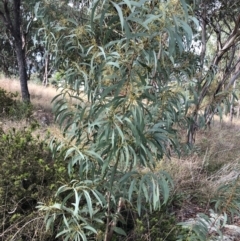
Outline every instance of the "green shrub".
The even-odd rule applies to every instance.
[[[0,89],[0,102],[1,104],[0,109],[0,113],[2,113],[1,116],[6,115],[9,113],[10,108],[11,108],[16,104],[16,100],[13,99],[16,98],[18,94],[16,92],[15,94],[13,93],[8,92],[1,88]]]
[[[8,92],[5,90],[0,88],[0,102],[1,104],[0,109],[1,117],[5,117],[10,118],[13,120],[19,120],[24,119],[29,117],[32,113],[33,106],[31,104],[27,104],[17,100],[18,95],[17,91],[16,93]]]
[[[18,101],[17,101],[14,106],[13,106],[9,109],[9,113],[8,114],[11,119],[16,120],[28,119],[32,114],[33,110],[33,106],[31,104]]]
[[[167,204],[163,206],[161,210],[150,213],[151,212],[146,212],[143,216],[136,218],[135,223],[134,229],[128,236],[127,240],[142,241],[154,240],[155,241],[176,241],[180,236],[186,237],[187,232],[181,227],[177,225],[178,221],[176,215],[176,214],[173,210],[179,209],[176,207],[174,205],[175,200],[169,200]],[[175,196],[174,198],[180,198]]]
[[[52,202],[53,194],[54,193],[62,180],[67,178],[66,170],[64,167],[64,163],[53,159],[48,147],[48,143],[37,138],[34,138],[32,134],[33,129],[25,129],[17,131],[14,128],[6,133],[0,128],[0,163],[1,167],[0,172],[0,204],[1,208],[0,217],[0,233],[4,233],[3,240],[21,240],[22,235],[24,234],[26,238],[25,240],[32,240],[32,235],[38,233],[36,240],[47,240],[47,236],[51,235],[45,232],[45,229],[43,225],[43,218],[40,213],[39,214],[35,208],[38,201]],[[13,235],[17,235],[17,238],[13,239]]]

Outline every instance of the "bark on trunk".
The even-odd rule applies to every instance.
[[[49,60],[49,55],[47,51],[45,54],[45,64],[44,73],[43,82],[42,82],[44,86],[47,86],[48,84],[48,74]]]
[[[23,102],[29,103],[30,101],[30,96],[28,88],[27,80],[28,80],[26,67],[25,50],[25,46],[23,45],[21,27],[21,16],[20,14],[21,0],[15,0],[13,4],[13,13],[14,17],[12,26],[13,26],[12,30],[12,34],[14,38],[15,49],[17,57],[18,67],[19,72],[20,84]]]
[[[19,40],[16,44],[15,49],[16,47],[16,53],[18,65],[19,73],[20,83],[22,98],[23,102],[25,102],[29,103],[30,101],[30,95],[29,93],[27,81],[28,79],[26,67],[26,62],[25,57],[24,50],[22,50],[22,44]]]
[[[232,122],[233,121],[234,111],[234,97],[232,94],[230,101],[231,105],[230,106],[230,121]],[[233,91],[235,91],[236,87],[236,81],[234,81],[233,87]]]
[[[22,37],[24,33],[21,30],[21,0],[16,0],[12,1],[2,1],[3,5],[3,9],[0,9],[0,20],[2,20],[5,26],[6,33],[7,33],[13,38],[14,50],[16,53],[18,66],[18,70],[20,79],[20,85],[21,89],[22,99],[24,102],[29,103],[30,101],[30,95],[28,90],[27,79],[28,81],[27,74],[26,66],[25,51],[25,42],[23,45],[23,42]],[[10,14],[12,11],[12,15]]]

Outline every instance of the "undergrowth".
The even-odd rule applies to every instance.
[[[1,102],[0,109],[1,117],[4,118],[8,118],[12,120],[19,120],[29,118],[29,116],[31,116],[33,108],[34,107],[30,104],[27,104],[20,101],[18,98],[19,95],[18,92],[12,93],[13,92],[8,92],[5,90],[1,88],[0,89],[0,104]]]
[[[36,207],[38,201],[50,202],[53,197],[52,193],[56,191],[60,183],[67,179],[67,172],[64,164],[59,156],[58,161],[53,159],[48,147],[47,141],[32,137],[33,128],[27,128],[20,130],[15,130],[14,128],[6,133],[0,128],[0,163],[1,167],[0,172],[0,204],[1,208],[0,217],[0,232],[2,240],[34,240],[46,240],[53,235],[45,232],[44,219],[41,214],[37,212]]]
[[[159,211],[151,213],[147,212],[140,218],[136,215],[136,211],[130,208],[122,213],[122,223],[118,225],[127,232],[127,236],[115,235],[114,240],[159,241],[188,241],[224,240],[225,235],[224,231],[228,225],[234,223],[234,217],[239,216],[240,204],[240,187],[238,174],[240,170],[239,132],[238,123],[230,125],[214,125],[211,130],[198,132],[196,144],[189,155],[181,159],[174,157],[161,161],[157,169],[166,170],[172,177],[175,184],[175,190],[166,206]],[[57,240],[55,236],[59,227],[57,221],[52,232],[45,231],[44,216],[36,208],[37,202],[52,203],[57,200],[53,195],[60,186],[67,182],[68,177],[67,170],[67,163],[63,162],[64,152],[58,153],[57,149],[54,157],[49,148],[48,139],[54,134],[49,127],[49,134],[45,132],[46,136],[37,136],[32,133],[37,129],[42,127],[38,125],[31,124],[21,129],[11,127],[7,132],[0,128],[0,208],[0,240],[16,240],[22,241],[26,240],[47,241]],[[0,124],[4,117],[10,124],[12,120],[22,120],[31,115],[33,107],[24,105],[17,100],[17,94],[0,89]]]

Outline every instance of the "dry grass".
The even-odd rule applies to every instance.
[[[52,106],[51,102],[54,97],[59,93],[55,88],[51,87],[46,87],[29,82],[28,84],[29,90],[31,97],[31,102],[34,108],[33,115],[35,118],[37,113],[42,113],[43,115],[47,115],[50,122],[50,126],[42,125],[40,120],[41,116],[37,116],[36,120],[39,121],[40,127],[36,129],[33,134],[35,136],[40,136],[40,138],[45,139],[49,132],[53,136],[55,136],[61,140],[63,137],[58,127],[54,122],[54,117],[52,113]],[[0,125],[3,130],[7,131],[13,128],[18,129],[25,128],[29,126],[29,122],[24,119],[20,121],[18,120],[12,120],[8,118],[0,118]],[[18,80],[12,79],[0,78],[0,88],[2,88],[9,92],[14,92],[12,93],[18,92],[19,94],[18,98],[21,99],[20,84]]]
[[[238,176],[240,172],[240,119],[234,119],[232,123],[226,117],[221,123],[217,117],[215,121],[210,130],[203,130],[198,132],[197,135],[195,146],[190,155],[181,159],[174,157],[170,160],[166,159],[159,166],[159,168],[167,171],[173,177],[176,192],[184,194],[184,201],[180,211],[185,214],[180,218],[183,220],[196,215],[196,213],[203,212],[207,212],[211,206],[211,201],[216,197],[218,188],[224,184],[234,181]],[[189,212],[190,209],[194,210],[190,215]]]
[[[48,87],[43,86],[35,84],[29,81],[28,86],[31,98],[31,101],[33,105],[36,109],[42,109],[48,112],[51,112],[52,106],[51,107],[51,102],[54,97],[58,93],[56,89],[50,86]],[[18,80],[14,79],[0,78],[0,87],[4,89],[9,92],[14,92],[12,93],[18,92],[19,94],[19,98],[21,98],[20,89],[20,83]]]
[[[40,126],[34,133],[34,135],[40,135],[40,137],[45,138],[46,134],[50,132],[52,136],[54,136],[60,140],[65,140],[60,130],[58,125],[54,123],[54,116],[52,112],[52,100],[56,95],[60,93],[61,89],[57,90],[56,88],[50,86],[46,87],[35,83],[29,82],[28,85],[29,90],[31,99],[31,103],[34,109],[32,116],[39,122]],[[18,79],[12,79],[4,78],[0,76],[0,88],[4,89],[9,92],[16,93],[16,92],[20,95],[16,98],[21,99],[20,83]],[[4,118],[0,118],[0,124],[1,128],[5,131],[13,128],[20,129],[29,126],[29,123],[25,120],[18,121]],[[43,115],[48,117],[50,124],[49,126],[41,125],[41,118]],[[81,94],[81,98],[87,101],[86,95]],[[76,103],[77,101],[73,99],[72,103]]]

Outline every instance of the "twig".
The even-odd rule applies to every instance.
[[[43,217],[37,217],[33,219],[24,224],[21,228],[17,231],[16,232],[13,237],[12,237],[10,241],[14,241],[14,239],[19,232],[26,226],[32,222],[36,220],[43,219],[45,218]],[[4,237],[4,235],[12,229],[12,226],[10,227],[4,231],[4,232],[0,234],[0,237]],[[15,224],[15,226],[16,226],[22,222],[22,219],[21,221]]]

